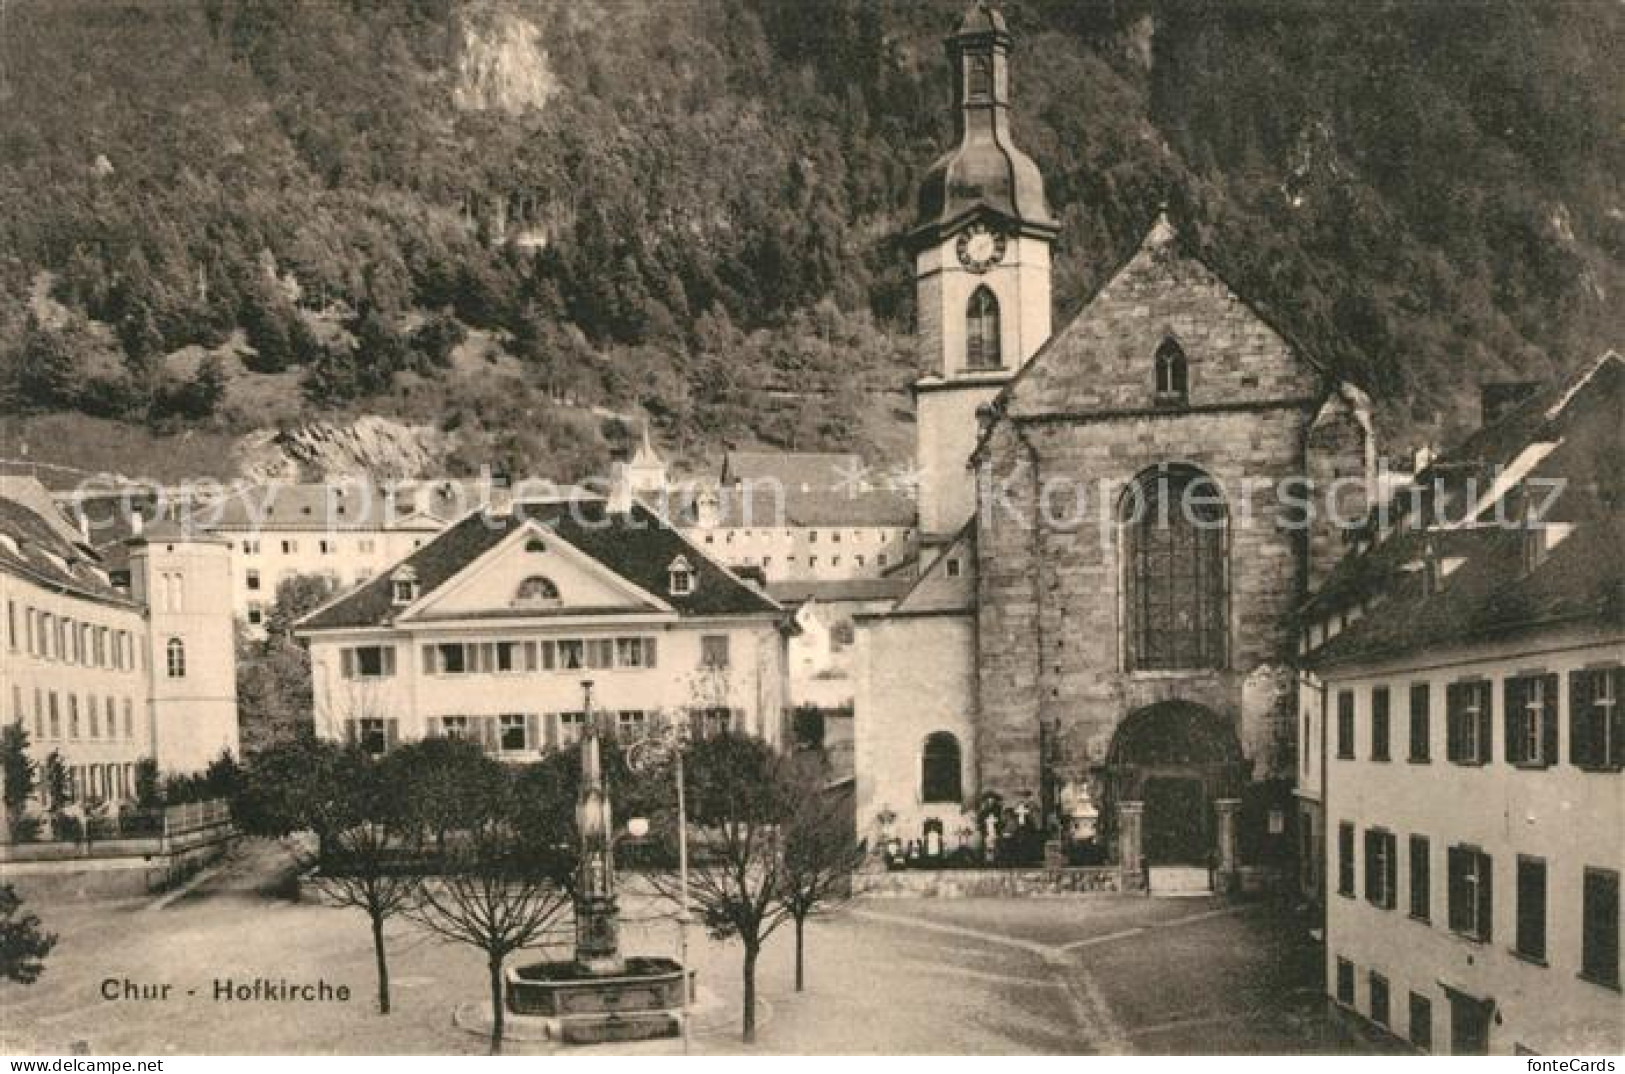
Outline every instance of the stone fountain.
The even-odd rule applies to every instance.
[[[590,705],[590,683],[586,683],[589,705],[581,753],[581,777],[576,806],[576,818],[581,844],[574,908],[576,926],[574,960],[540,962],[509,969],[504,997],[508,1011],[519,1018],[542,1022],[549,1039],[581,1044],[678,1036],[684,1015],[683,965],[669,958],[625,956],[620,951],[613,845],[612,807],[603,771],[600,733]]]

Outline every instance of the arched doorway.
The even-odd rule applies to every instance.
[[[1239,742],[1230,723],[1203,705],[1177,699],[1158,702],[1132,712],[1117,728],[1107,759],[1109,792],[1119,811],[1133,814],[1135,821],[1119,824],[1119,861],[1126,871],[1138,872],[1141,866],[1206,866],[1217,862],[1234,848],[1233,812],[1245,774]]]

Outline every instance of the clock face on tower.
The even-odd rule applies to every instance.
[[[959,235],[957,242],[957,255],[961,263],[971,272],[984,273],[1003,259],[1006,246],[1006,237],[1001,233],[979,223],[971,226]]]

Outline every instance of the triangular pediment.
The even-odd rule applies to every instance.
[[[477,558],[400,617],[404,621],[505,617],[548,617],[626,613],[655,613],[671,610],[668,604],[605,567],[544,526],[528,522]]]

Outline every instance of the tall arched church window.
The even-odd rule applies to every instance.
[[[1123,560],[1127,667],[1132,670],[1223,668],[1227,659],[1228,618],[1227,509],[1217,484],[1199,469],[1169,465],[1144,474],[1125,492],[1122,505]]]
[[[988,287],[980,286],[972,295],[967,306],[966,323],[966,366],[971,369],[996,369],[1002,366],[999,302]]]
[[[1155,389],[1157,401],[1165,403],[1184,403],[1188,396],[1188,378],[1187,359],[1180,345],[1170,338],[1164,340],[1155,353]]]
[[[952,733],[936,732],[926,738],[922,753],[922,803],[957,803],[963,801],[961,749],[957,738]]]

